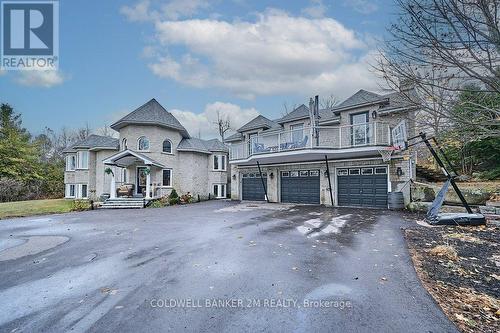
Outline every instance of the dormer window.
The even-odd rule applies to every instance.
[[[143,136],[138,139],[138,150],[141,151],[147,151],[151,148],[150,147],[149,139],[144,136]]]
[[[165,139],[163,142],[163,152],[166,153],[171,154],[172,152],[172,144],[170,140],[169,139]]]

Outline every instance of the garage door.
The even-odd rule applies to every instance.
[[[285,203],[320,204],[320,179],[318,170],[302,170],[300,171],[283,171],[281,174],[281,201]]]
[[[337,169],[337,180],[338,202],[338,206],[359,206],[364,207],[387,208],[387,167],[367,167],[361,168]]]
[[[259,173],[247,173],[243,174],[242,189],[242,200],[262,201],[266,200],[265,199],[265,193],[260,175]],[[264,179],[264,183],[267,189],[267,173],[262,173]]]

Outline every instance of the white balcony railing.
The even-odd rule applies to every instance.
[[[305,127],[302,129],[286,131],[278,131],[258,134],[241,143],[231,144],[230,149],[230,160],[245,159],[252,155],[272,153],[302,149],[313,148],[338,149],[344,149],[365,146],[379,146],[390,145],[391,141],[389,124],[382,122],[372,122],[363,124],[332,127]]]

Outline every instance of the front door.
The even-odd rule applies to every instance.
[[[136,178],[136,182],[137,194],[142,194],[145,192],[146,188],[146,175],[145,170],[148,168],[144,167],[138,167],[137,170]]]

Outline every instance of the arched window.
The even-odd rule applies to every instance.
[[[141,151],[145,151],[149,150],[150,146],[149,144],[149,140],[144,136],[143,136],[138,139],[138,150]]]
[[[168,154],[172,153],[172,144],[170,140],[169,139],[165,139],[163,142],[163,152],[166,153],[170,153]]]
[[[127,140],[128,139],[124,138],[122,140],[122,150],[126,150],[127,148]]]

